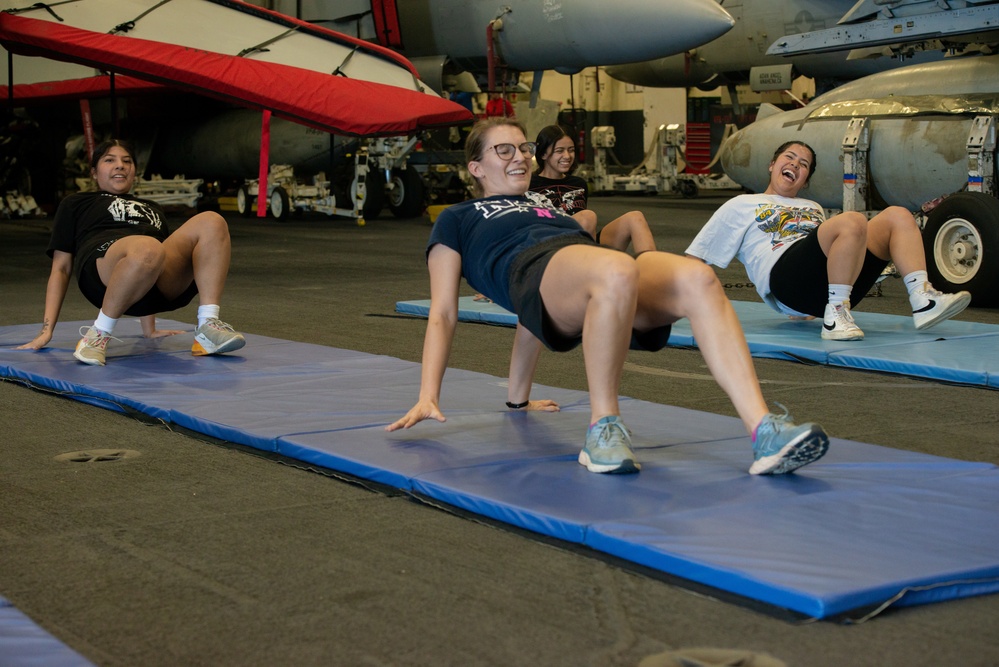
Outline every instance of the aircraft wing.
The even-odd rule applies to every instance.
[[[922,0],[897,0],[889,4],[878,0],[861,0],[840,21],[836,27],[781,37],[768,48],[767,55],[789,55],[832,52],[853,49],[869,50],[875,47],[895,47],[905,44],[918,44],[927,50],[957,48],[973,43],[995,44],[999,38],[999,3],[992,0],[968,0],[964,2],[939,3]]]
[[[421,84],[408,60],[386,49],[236,0],[70,0],[49,5],[10,6],[0,13],[0,43],[12,53],[69,62],[198,93],[247,107],[270,110],[276,115],[326,132],[354,136],[402,135],[424,128],[461,124],[473,119],[467,109],[443,99]],[[18,61],[14,61],[14,93],[58,95],[68,86],[49,82],[47,88],[37,80],[18,85]],[[83,81],[68,87],[99,88],[101,84]],[[126,79],[126,87],[144,88],[144,84]]]

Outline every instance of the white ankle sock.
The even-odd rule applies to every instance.
[[[108,334],[112,333],[117,323],[117,318],[111,318],[104,314],[100,309],[99,314],[94,323],[94,327]]]
[[[923,270],[918,270],[910,273],[903,277],[903,281],[907,290],[910,295],[917,289],[922,289],[928,281],[927,271]]]
[[[220,306],[215,304],[199,305],[197,316],[198,318],[198,327],[202,326],[208,319],[218,319],[220,311]]]
[[[840,305],[849,300],[852,290],[852,286],[844,284],[834,284],[830,283],[828,286],[828,302],[835,306]]]

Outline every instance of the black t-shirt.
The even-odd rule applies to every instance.
[[[66,252],[81,260],[103,247],[107,247],[114,241],[128,235],[147,235],[163,241],[170,235],[164,211],[157,203],[127,195],[120,196],[104,192],[84,192],[68,196],[60,204],[56,213],[47,254],[51,258],[56,250]]]
[[[586,181],[578,176],[568,175],[560,179],[552,179],[533,173],[531,179],[528,196],[537,201],[537,197],[530,193],[535,193],[542,196],[549,206],[559,209],[571,215],[587,208],[588,188]]]

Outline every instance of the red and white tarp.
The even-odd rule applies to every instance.
[[[115,80],[115,88],[138,90],[159,83],[251,108],[269,110],[276,115],[330,133],[353,136],[400,135],[427,128],[467,123],[472,115],[465,108],[441,98],[418,81],[411,63],[392,51],[235,0],[75,0],[65,3],[0,11],[0,43],[12,53],[74,63],[122,75]],[[32,81],[19,84],[15,61],[14,98],[52,99],[61,96],[92,96],[109,86],[106,75],[74,81]],[[198,45],[211,44],[211,51]]]

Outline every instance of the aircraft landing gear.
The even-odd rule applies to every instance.
[[[929,279],[937,289],[947,292],[966,290],[973,294],[973,304],[982,308],[999,305],[999,256],[999,200],[992,196],[977,192],[964,192],[949,196],[930,212],[923,230],[924,245]]]
[[[276,186],[270,195],[269,200],[269,213],[277,220],[282,221],[288,218],[291,211],[290,198],[287,191],[282,186]]]
[[[237,191],[236,200],[236,206],[238,214],[243,217],[248,217],[252,215],[252,200],[245,186],[240,186]]]
[[[413,218],[421,215],[425,207],[425,187],[421,176],[417,170],[410,167],[402,170],[393,170],[387,194],[389,206],[396,218]]]
[[[384,207],[386,200],[384,177],[379,173],[373,171],[369,171],[365,179],[365,197],[362,209],[362,214],[364,219],[373,219],[378,217]],[[351,180],[350,189],[350,193],[351,201],[356,203],[357,195],[357,177]]]
[[[677,182],[677,188],[683,198],[696,198],[699,193],[698,185],[694,181],[685,179],[679,179]]]

